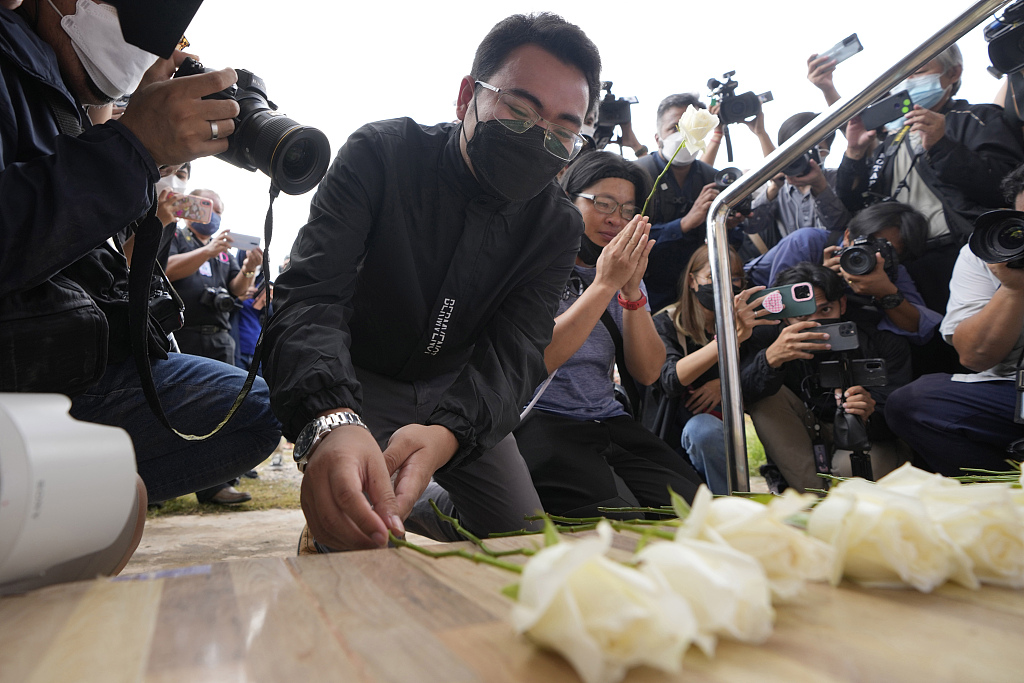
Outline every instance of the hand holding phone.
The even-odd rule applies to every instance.
[[[212,217],[213,201],[207,198],[191,195],[181,195],[173,193],[170,204],[170,212],[175,218],[204,223],[209,223]]]
[[[770,288],[754,293],[747,301],[761,300],[760,308],[768,310],[769,314],[759,317],[766,320],[778,320],[812,314],[817,310],[813,288],[808,282]]]

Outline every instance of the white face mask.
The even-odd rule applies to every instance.
[[[675,152],[683,142],[683,137],[682,133],[677,131],[664,140],[661,152],[666,161],[672,159],[672,165],[677,166],[686,166],[692,164],[697,155],[688,148],[679,149],[678,153]]]
[[[73,47],[88,74],[101,92],[113,100],[136,89],[147,69],[156,61],[157,57],[126,42],[123,37],[116,9],[112,5],[98,4],[90,0],[77,0],[75,15],[62,15],[61,26],[71,39]],[[55,12],[60,13],[52,0],[47,0]]]
[[[155,184],[157,196],[163,189],[167,189],[179,195],[184,195],[186,190],[186,184],[184,180],[175,175],[172,175],[161,179]]]

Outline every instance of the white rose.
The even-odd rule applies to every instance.
[[[812,495],[787,491],[785,496],[776,498],[767,506],[752,500],[733,496],[712,498],[710,492],[702,486],[695,499],[690,513],[677,534],[677,538],[689,537],[721,542],[756,559],[764,569],[775,597],[782,600],[792,599],[802,591],[806,581],[827,581],[832,572],[835,559],[834,550],[825,543],[786,523],[788,518],[808,507],[816,498]]]
[[[597,536],[570,543],[560,543],[546,548],[534,555],[524,567],[512,620],[514,627],[540,645],[552,649],[566,658],[586,683],[613,683],[622,679],[630,666],[646,665],[670,672],[680,671],[682,655],[697,635],[696,622],[689,605],[662,582],[635,569],[613,561],[605,556],[611,544],[612,529],[603,521],[597,528]]]
[[[865,585],[879,587],[898,587],[909,585],[923,592],[929,592],[950,578],[970,587],[977,587],[977,582],[970,569],[972,563],[961,550],[954,545],[941,527],[932,520],[923,501],[863,479],[852,479],[839,484],[811,511],[807,530],[814,536],[832,544],[838,556],[832,580],[837,585],[842,576]]]
[[[678,123],[678,129],[684,135],[685,147],[696,153],[696,149],[706,150],[705,139],[709,133],[717,127],[720,121],[717,115],[711,114],[708,110],[695,107],[691,105],[683,113]]]
[[[719,635],[750,643],[762,643],[771,635],[774,612],[771,605],[771,591],[763,569],[757,560],[726,545],[684,538],[673,543],[657,542],[647,546],[636,557],[643,572],[664,580],[673,590],[688,602],[693,611],[701,637],[696,641],[708,655],[713,655],[715,639]]]

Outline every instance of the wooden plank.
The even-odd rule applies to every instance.
[[[141,679],[159,610],[162,581],[117,582],[98,580],[87,584],[89,588],[78,600],[75,608],[52,638],[52,642],[27,681],[38,683],[74,680],[79,683],[104,683],[133,682]]]
[[[91,588],[91,582],[79,582],[41,589],[26,595],[16,595],[0,598],[0,681],[22,682],[28,680],[53,643],[53,638],[76,610],[81,599]]]
[[[346,650],[353,659],[364,664],[370,678],[375,681],[394,683],[423,683],[474,682],[480,679],[434,635],[441,626],[466,625],[494,619],[491,615],[431,577],[402,560],[394,550],[380,550],[288,559],[293,571],[318,602]]]

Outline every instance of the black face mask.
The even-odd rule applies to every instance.
[[[598,245],[583,234],[581,237],[581,243],[578,258],[586,265],[590,267],[594,267],[604,248]]]
[[[697,287],[695,295],[699,303],[708,310],[715,311],[716,307],[714,288],[712,284],[702,284]],[[732,286],[732,291],[734,296],[739,294],[743,289],[736,286]]]
[[[489,195],[511,202],[519,202],[531,199],[539,194],[568,162],[552,155],[543,147],[545,131],[536,125],[523,133],[513,133],[496,120],[477,122],[472,140],[468,138],[466,149],[478,182]]]

